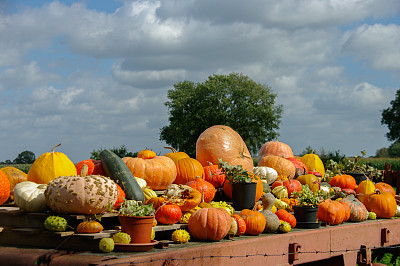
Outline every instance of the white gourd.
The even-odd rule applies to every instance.
[[[138,177],[135,176],[135,178],[137,182],[142,189],[147,187],[147,183],[145,179]]]
[[[45,211],[48,207],[46,203],[44,192],[48,186],[45,184],[38,184],[34,182],[30,181],[24,181],[15,185],[14,190],[14,200],[15,204],[23,210],[27,212],[40,212]]]
[[[258,175],[262,180],[266,180],[269,185],[276,181],[278,174],[276,170],[270,167],[262,166],[257,166],[253,168],[253,170],[254,174]]]

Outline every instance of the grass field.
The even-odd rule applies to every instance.
[[[396,171],[400,171],[400,158],[359,158],[359,162],[360,161],[369,165],[379,170],[385,170],[385,163],[390,163],[391,165],[391,170]]]

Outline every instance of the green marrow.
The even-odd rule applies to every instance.
[[[143,192],[141,188],[132,173],[122,159],[113,152],[109,150],[104,150],[100,152],[100,158],[102,162],[103,169],[106,175],[116,182],[124,191],[126,195],[126,199],[140,201],[145,202],[145,197]]]

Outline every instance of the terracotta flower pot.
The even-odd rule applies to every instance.
[[[121,225],[121,231],[126,233],[131,236],[131,243],[151,243],[152,224],[155,217],[153,216],[124,216],[120,215],[118,218]]]

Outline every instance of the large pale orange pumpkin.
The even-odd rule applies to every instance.
[[[217,164],[219,159],[233,165],[242,165],[243,168],[249,172],[253,172],[254,164],[250,153],[245,143],[240,135],[230,127],[222,125],[215,125],[205,130],[198,138],[196,144],[196,159],[204,166],[210,165],[208,163]]]
[[[27,174],[21,170],[14,167],[3,167],[5,168],[1,168],[0,170],[4,172],[8,179],[10,184],[10,191],[13,191],[15,185],[23,181],[26,181],[27,179]],[[11,193],[10,198],[12,200],[13,200],[13,196]]]
[[[157,156],[151,159],[147,159],[127,157],[121,158],[135,177],[143,178],[147,182],[147,186],[154,190],[161,190],[165,189],[175,181],[177,173],[177,169],[173,160],[165,156]]]
[[[200,162],[197,160],[193,158],[185,158],[178,160],[175,162],[177,173],[175,181],[172,183],[179,184],[185,184],[188,182],[196,180],[197,177],[204,179],[204,169]]]
[[[273,155],[286,158],[293,157],[294,157],[294,155],[292,150],[289,145],[286,144],[282,142],[280,142],[276,140],[277,141],[271,141],[264,143],[259,152],[259,157],[258,155],[259,162],[264,156],[269,155]]]
[[[225,237],[228,233],[231,226],[231,217],[227,210],[220,208],[215,208],[202,208],[193,213],[190,217],[188,223],[188,230],[191,235],[196,239],[203,241],[219,241]]]
[[[27,174],[27,180],[40,184],[48,184],[52,180],[60,176],[72,176],[77,175],[77,171],[75,166],[73,162],[63,153],[59,152],[55,152],[55,148],[61,145],[61,143],[52,148],[50,152],[45,153],[41,155],[35,160]]]
[[[278,174],[278,175],[282,175],[287,177],[290,178],[294,178],[295,174],[295,167],[293,163],[285,158],[274,155],[267,155],[263,157],[262,157],[258,164],[258,166],[263,166],[270,167],[276,170]]]

